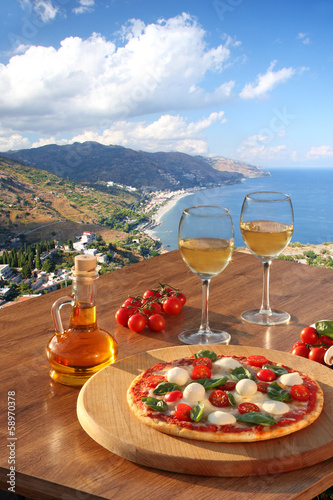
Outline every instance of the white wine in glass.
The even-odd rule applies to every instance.
[[[183,259],[192,272],[198,275],[202,282],[202,315],[200,328],[183,331],[178,338],[183,342],[189,344],[229,344],[231,336],[226,332],[210,328],[208,318],[208,304],[210,279],[222,272],[228,264],[232,255],[234,244],[234,234],[232,220],[229,211],[225,208],[213,206],[195,206],[184,209],[179,226],[179,248]]]
[[[274,192],[255,192],[247,194],[244,200],[241,213],[240,224],[240,228],[243,239],[246,245],[253,254],[263,262],[263,295],[261,308],[257,310],[252,310],[244,312],[241,316],[244,321],[261,325],[274,325],[286,323],[290,320],[290,316],[287,312],[271,309],[269,301],[269,276],[270,266],[273,259],[279,256],[288,244],[293,234],[294,222],[293,208],[290,197],[282,193]]]

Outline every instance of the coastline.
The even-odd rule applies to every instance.
[[[159,192],[153,199],[151,203],[156,210],[151,216],[151,221],[142,229],[144,233],[153,238],[158,239],[152,235],[155,228],[161,224],[161,220],[164,215],[175,206],[178,201],[182,198],[194,193],[202,189],[207,189],[205,188],[193,188],[189,189],[183,189],[178,191],[170,192]]]

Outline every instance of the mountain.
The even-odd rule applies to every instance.
[[[270,176],[270,173],[262,170],[257,167],[238,161],[222,157],[211,157],[204,160],[214,168],[220,171],[231,172],[237,172],[243,175],[248,178],[266,176]]]
[[[46,171],[5,158],[0,156],[0,245],[15,235],[24,234],[26,241],[33,242],[43,239],[50,239],[55,238],[62,242],[77,235],[81,235],[84,230],[88,230],[101,232],[101,220],[108,219],[114,210],[128,209],[136,204],[140,198],[139,194],[133,193],[114,187],[109,189],[105,192],[64,179]]]
[[[226,160],[226,169],[223,168],[223,162],[198,156],[175,152],[164,152],[150,153],[142,151],[138,151],[115,145],[106,146],[95,142],[86,142],[61,146],[57,145],[48,145],[36,148],[0,153],[3,156],[47,171],[69,180],[82,183],[109,182],[109,181],[150,191],[170,189],[175,190],[184,188],[203,187],[227,183],[240,182],[246,175],[246,165],[242,163],[243,171],[236,171],[231,168],[231,162],[236,166],[237,162]],[[256,169],[256,175],[266,175],[263,171]],[[248,172],[253,172],[254,167],[248,166]]]

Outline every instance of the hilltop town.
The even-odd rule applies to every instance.
[[[99,274],[104,274],[142,260],[159,254],[161,250],[160,242],[140,233],[136,238],[125,233],[125,239],[119,241],[106,243],[101,236],[90,231],[84,231],[76,241],[69,240],[65,245],[53,240],[34,245],[25,245],[0,252],[0,308],[47,293],[72,284],[72,270],[75,254],[86,254],[95,255],[98,263],[97,267]]]

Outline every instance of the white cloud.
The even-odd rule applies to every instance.
[[[312,147],[310,151],[306,155],[308,159],[322,158],[325,157],[333,157],[333,149],[331,146],[327,145],[321,145],[323,146],[316,147]]]
[[[35,0],[34,5],[34,9],[36,13],[41,19],[45,23],[53,20],[56,16],[59,11],[57,7],[53,5],[51,0]]]
[[[130,21],[123,29],[124,39],[122,45],[118,46],[96,33],[86,40],[76,37],[65,38],[60,44],[60,48],[37,46],[30,46],[25,53],[13,56],[7,65],[0,65],[0,113],[2,125],[18,133],[38,132],[45,135],[56,135],[67,131],[78,133],[83,130],[101,128],[104,120],[117,121],[152,114],[159,114],[217,106],[231,97],[234,81],[223,82],[208,92],[200,85],[207,72],[220,73],[230,57],[230,41],[210,49],[205,42],[205,32],[191,16],[184,14],[173,18],[146,25],[141,21]]]
[[[115,144],[134,149],[154,152],[159,151],[178,151],[190,154],[206,154],[209,150],[203,134],[213,123],[218,122],[225,123],[224,111],[212,113],[206,118],[193,122],[187,123],[185,119],[178,115],[164,115],[151,123],[139,122],[117,121],[101,132],[91,131],[86,131],[74,137],[70,140],[64,140],[58,141],[53,137],[40,140],[32,144],[32,147],[38,147],[52,143],[62,144],[69,143],[91,141],[95,141],[105,145]]]
[[[22,9],[30,13],[34,12],[37,16],[43,23],[47,23],[55,19],[60,10],[59,6],[57,4],[58,2],[54,0],[19,0]]]
[[[256,134],[248,138],[238,147],[237,151],[240,159],[251,162],[255,160],[257,161],[281,159],[295,159],[295,151],[289,151],[286,146],[282,144],[276,145],[270,145],[271,139],[269,135],[264,135]]]
[[[311,43],[310,37],[309,37],[307,33],[303,33],[301,32],[297,34],[297,39],[301,40],[303,44],[308,45]]]
[[[5,152],[5,151],[22,149],[29,148],[30,146],[30,141],[26,138],[25,138],[18,134],[5,135],[2,137],[0,133],[0,151]]]
[[[258,75],[256,83],[247,83],[243,89],[240,93],[240,97],[244,99],[250,99],[264,96],[278,85],[285,82],[291,78],[295,74],[296,70],[291,67],[287,68],[283,68],[277,71],[273,71],[274,65],[275,67],[277,61],[273,61],[270,65],[268,69],[265,74],[260,74]]]
[[[82,14],[87,12],[91,12],[95,9],[92,8],[95,6],[95,0],[78,0],[79,5],[80,6],[73,9],[72,9],[75,14]]]

